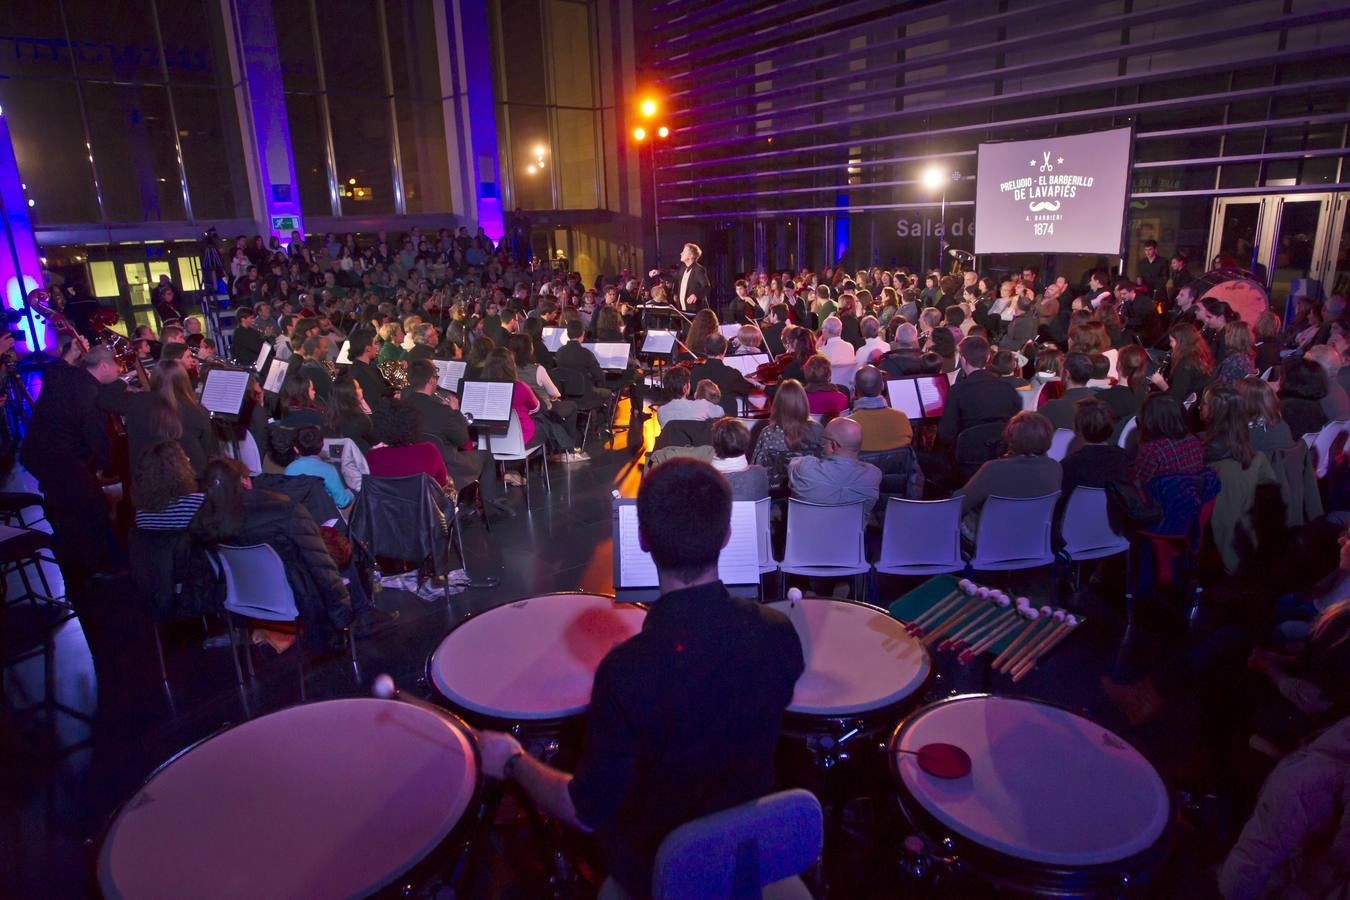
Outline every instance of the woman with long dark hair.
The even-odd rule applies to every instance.
[[[348,438],[354,441],[363,454],[368,453],[375,442],[375,431],[369,408],[365,403],[360,383],[348,373],[338,375],[331,390],[324,417],[324,435],[330,438]]]
[[[208,461],[217,451],[217,442],[208,413],[197,402],[186,367],[181,362],[166,360],[159,364],[151,377],[150,391],[124,394],[110,403],[114,410],[125,415],[131,459],[136,459],[153,445],[166,440],[176,441],[182,446],[196,473],[202,472]]]
[[[763,467],[768,471],[771,491],[780,494],[786,489],[788,463],[794,457],[808,455],[819,456],[823,451],[823,427],[811,419],[808,396],[802,384],[793,378],[781,383],[773,399],[768,425],[759,434],[754,445],[752,464]]]
[[[1169,332],[1170,359],[1163,369],[1154,373],[1150,380],[1160,390],[1170,394],[1182,403],[1192,395],[1198,399],[1212,380],[1215,369],[1214,358],[1209,346],[1195,327],[1188,324],[1177,324]]]
[[[289,371],[281,387],[279,404],[280,424],[285,427],[294,429],[309,425],[322,426],[324,418],[317,402],[314,385],[310,377],[303,373],[297,366]]]

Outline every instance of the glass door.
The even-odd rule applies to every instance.
[[[1344,257],[1345,249],[1340,244],[1344,230],[1345,204],[1344,194],[1314,194],[1267,195],[1255,197],[1221,198],[1216,201],[1210,236],[1209,261],[1211,268],[1220,257],[1231,260],[1240,268],[1248,270],[1269,287],[1272,300],[1278,304],[1287,297],[1295,280],[1322,281],[1327,293],[1332,292],[1335,278],[1347,279],[1344,268],[1338,269],[1337,260]]]

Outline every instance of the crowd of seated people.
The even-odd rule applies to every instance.
[[[389,618],[365,598],[352,559],[324,534],[360,496],[333,464],[327,443],[349,441],[374,478],[425,474],[473,516],[514,515],[506,488],[523,484],[525,472],[499,474],[491,454],[479,449],[455,391],[441,391],[439,363],[462,361],[465,379],[511,383],[511,409],[526,449],[542,445],[555,463],[590,463],[582,433],[611,427],[620,397],[630,404],[628,450],[640,451],[643,421],[650,413],[667,438],[680,434],[728,481],[735,499],[774,500],[776,529],[787,497],[825,505],[864,503],[874,530],[889,499],[961,498],[966,549],[979,539],[980,513],[990,498],[1035,498],[1058,493],[1057,544],[1066,502],[1079,488],[1103,489],[1115,528],[1144,541],[1200,530],[1197,566],[1218,584],[1263,585],[1311,574],[1292,567],[1306,537],[1350,510],[1350,480],[1321,465],[1309,447],[1328,424],[1350,420],[1350,367],[1342,365],[1350,328],[1342,298],[1296,301],[1297,316],[1286,328],[1272,312],[1247,323],[1222,301],[1198,298],[1182,277],[1154,286],[1090,271],[1080,286],[1028,270],[999,278],[902,270],[757,272],[740,281],[728,307],[701,302],[669,356],[640,359],[643,302],[672,292],[669,272],[636,279],[626,272],[587,286],[576,273],[531,268],[480,234],[413,231],[395,241],[329,237],[285,249],[244,241],[231,256],[236,327],[229,356],[239,367],[253,364],[266,342],[291,368],[275,396],[251,381],[239,417],[214,422],[199,401],[200,382],[220,360],[198,325],[149,328],[134,344],[149,373],[143,390],[128,387],[106,349],[64,346],[45,382],[22,458],[47,495],[62,563],[93,574],[116,553],[116,536],[96,515],[112,460],[98,415],[122,419],[137,468],[129,479],[137,529],[183,531],[202,544],[271,543],[305,585],[304,614],[320,616],[330,632],[353,623],[380,628]],[[1279,684],[1284,663],[1263,654],[1269,635],[1302,634],[1292,668],[1320,684],[1344,656],[1344,610],[1334,589],[1306,602],[1246,605],[1239,643],[1260,673]],[[1156,714],[1160,700],[1197,683],[1180,675],[1234,656],[1228,651],[1161,667],[1150,682],[1109,682],[1107,694],[1140,721]],[[942,412],[912,419],[890,397],[892,382],[915,377],[942,380]],[[1330,735],[1346,708],[1331,698],[1307,715],[1304,734],[1274,743],[1287,760]],[[634,348],[625,368],[603,368],[587,343],[624,342]],[[278,492],[288,479],[313,481],[304,493]],[[735,364],[762,353],[768,362],[747,373]],[[1224,877],[1250,877],[1235,862]]]

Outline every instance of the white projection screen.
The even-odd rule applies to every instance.
[[[974,252],[978,255],[1006,253],[1041,253],[1120,254],[1131,159],[1132,128],[1126,128],[1038,140],[982,144],[978,147]]]

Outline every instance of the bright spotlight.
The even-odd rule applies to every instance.
[[[533,165],[529,165],[527,168],[527,174],[533,175],[537,173],[537,168]]]
[[[937,166],[931,166],[924,171],[922,177],[922,181],[925,187],[931,190],[935,190],[942,187],[947,177],[947,173]]]
[[[537,157],[541,157],[545,155],[545,147],[541,144],[537,144],[534,148],[534,153]]]
[[[669,128],[663,125],[659,127],[657,133],[659,138],[667,138],[669,135]]]
[[[646,130],[641,127],[636,127],[633,132],[634,139],[639,142],[644,141],[647,135]]]
[[[354,177],[350,178],[349,179],[349,185],[353,185],[353,186],[357,184],[357,179]]]
[[[642,115],[649,118],[656,114],[657,109],[657,105],[655,101],[651,99],[643,99],[640,104],[640,110]]]

